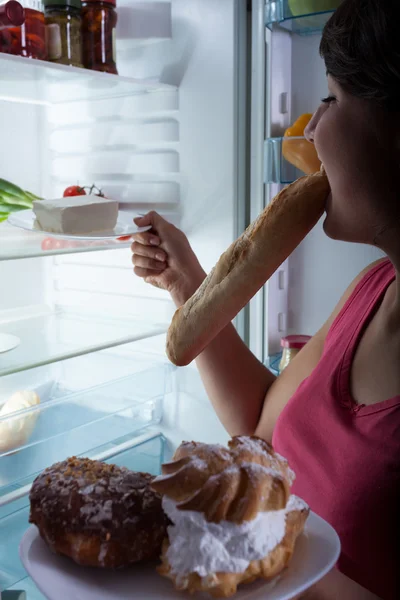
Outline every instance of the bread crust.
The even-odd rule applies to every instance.
[[[191,298],[175,312],[167,336],[166,352],[171,362],[178,366],[184,366],[193,361],[230,321],[234,318],[288,257],[316,224],[323,213],[329,189],[329,184],[324,169],[312,175],[302,177],[279,192],[271,202],[257,218],[233,244],[224,252],[215,266]]]

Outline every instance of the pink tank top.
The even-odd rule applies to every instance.
[[[297,477],[292,492],[304,499],[313,511],[325,519],[334,527],[341,539],[342,551],[337,566],[343,573],[384,600],[400,599],[400,516],[400,395],[372,405],[355,404],[350,392],[350,368],[359,340],[380,304],[389,285],[395,278],[394,268],[388,260],[370,270],[360,282],[332,325],[326,339],[323,354],[317,366],[309,377],[303,381],[280,415],[274,431],[273,444],[276,450],[287,458]]]

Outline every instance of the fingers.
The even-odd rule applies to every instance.
[[[135,267],[139,267],[145,269],[159,272],[163,271],[166,267],[166,263],[161,261],[144,256],[136,254],[132,255],[132,262]]]
[[[131,246],[132,254],[132,262],[134,266],[147,271],[157,272],[158,273],[162,271],[166,268],[167,260],[167,255],[162,249],[154,246],[146,245],[138,241],[134,241]]]
[[[134,240],[138,241],[142,244],[152,246],[159,246],[161,243],[160,237],[154,234],[147,232],[143,232],[141,233],[137,233],[132,236]]]
[[[143,216],[136,217],[134,220],[135,224],[139,227],[151,226],[154,231],[163,233],[162,232],[165,228],[170,226],[171,224],[155,211],[151,211]]]
[[[155,271],[137,266],[135,266],[134,269],[134,273],[141,278],[146,280],[149,279],[155,275]]]
[[[159,261],[164,262],[167,260],[167,255],[165,251],[158,247],[150,246],[138,241],[134,241],[131,245],[131,250],[134,255],[138,255],[149,258]]]

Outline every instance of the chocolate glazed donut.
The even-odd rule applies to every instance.
[[[154,477],[147,473],[133,472],[127,469],[97,461],[72,457],[65,461],[51,466],[36,478],[31,488],[30,497],[31,508],[29,521],[37,526],[41,536],[50,548],[56,553],[68,556],[80,565],[111,568],[115,569],[125,567],[138,561],[156,559],[160,556],[162,542],[166,535],[168,520],[162,509],[160,496],[149,488]]]

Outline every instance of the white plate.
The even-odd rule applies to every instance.
[[[60,600],[60,598],[71,598],[78,600],[181,600],[191,597],[174,590],[172,583],[155,572],[155,565],[139,566],[117,572],[80,567],[67,558],[58,556],[52,553],[41,539],[36,527],[32,526],[25,532],[20,545],[20,557],[25,568],[41,592],[50,600]],[[340,544],[338,536],[331,526],[314,513],[310,513],[304,532],[298,539],[293,557],[288,569],[273,585],[267,583],[259,582],[239,588],[239,592],[234,596],[235,600],[288,600],[305,591],[330,571],[337,561],[340,551]],[[203,594],[197,597],[209,598]]]
[[[0,332],[0,353],[4,353],[14,349],[15,348],[20,345],[20,340],[21,339],[16,336],[8,334],[4,334]]]
[[[141,227],[137,227],[133,221],[137,215],[119,211],[118,216],[117,223],[114,230],[82,235],[83,234],[74,235],[58,234],[40,229],[36,226],[35,221],[36,217],[32,210],[23,210],[17,212],[11,213],[7,220],[13,226],[26,230],[44,234],[57,238],[76,240],[93,240],[112,239],[122,236],[131,235],[151,229],[151,226]]]

